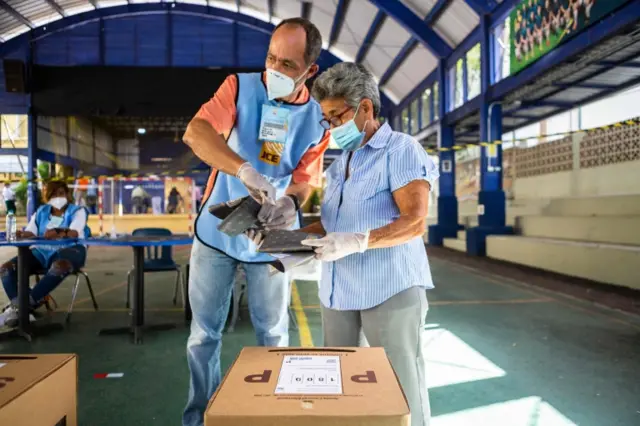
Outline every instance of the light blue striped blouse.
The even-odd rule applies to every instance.
[[[437,167],[417,141],[408,135],[393,131],[388,124],[383,124],[364,147],[354,152],[350,163],[349,177],[345,182],[345,174],[349,153],[345,152],[327,169],[327,186],[321,212],[322,223],[326,232],[362,232],[382,227],[396,220],[401,215],[391,193],[415,180],[427,180],[433,188],[439,176]],[[334,262],[323,262],[319,294],[324,307],[339,310],[363,310],[377,306],[403,290],[416,286],[434,288],[425,247],[421,236],[401,245],[389,248],[375,249],[345,257]]]

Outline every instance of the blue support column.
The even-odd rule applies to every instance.
[[[428,231],[428,239],[429,245],[442,246],[444,238],[456,238],[458,230],[464,228],[458,224],[458,204],[455,189],[455,152],[452,148],[454,144],[454,128],[444,124],[444,120],[440,118],[439,127],[439,147],[444,149],[439,154],[439,168],[440,176],[439,180],[438,213],[438,224],[429,226]],[[440,89],[438,93],[439,99],[438,105],[440,117],[444,117],[445,103],[446,73],[445,61],[440,61],[439,71],[439,83]]]
[[[480,173],[480,191],[478,197],[478,218],[479,226],[467,230],[467,253],[476,256],[486,256],[486,236],[491,235],[513,234],[513,227],[506,227],[506,200],[502,184],[502,145],[488,145],[481,146]],[[482,103],[480,111],[480,142],[492,142],[502,138],[502,107],[499,103],[488,104],[490,85],[490,73],[495,59],[492,54],[494,50],[490,47],[491,40],[488,17],[484,16],[481,20],[482,37],[481,42],[481,89]]]
[[[37,161],[36,157],[37,147],[37,132],[36,123],[37,117],[30,106],[28,116],[28,140],[27,171],[27,178],[28,182],[27,189],[27,218],[31,218],[36,208],[36,204],[37,182],[35,181],[38,176],[37,173]]]
[[[27,68],[26,73],[27,86],[29,91],[28,102],[28,107],[27,124],[28,128],[27,182],[27,204],[26,208],[27,218],[30,219],[37,207],[36,203],[37,199],[37,184],[36,179],[38,178],[37,169],[37,160],[36,156],[37,150],[37,117],[33,108],[33,82],[32,78],[33,62],[33,30],[29,34],[29,45],[26,57]]]

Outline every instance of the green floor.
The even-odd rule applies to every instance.
[[[640,424],[640,320],[500,278],[479,273],[439,259],[432,259],[431,264],[437,288],[428,294],[431,305],[426,328],[430,395],[434,426],[457,425],[555,425],[607,426]],[[147,334],[143,345],[134,346],[123,336],[97,337],[99,328],[128,324],[128,314],[124,307],[126,269],[131,264],[130,251],[112,249],[92,250],[87,270],[92,277],[101,311],[93,312],[85,286],[81,288],[70,328],[63,332],[39,339],[30,345],[18,339],[0,343],[0,353],[73,352],[79,354],[79,413],[81,426],[115,425],[178,425],[187,392],[188,374],[185,358],[185,346],[188,330],[179,311],[171,304],[174,274],[154,274],[147,277],[147,323],[171,321],[180,324],[176,330]],[[298,287],[314,345],[322,345],[316,283],[299,282]],[[222,358],[224,368],[228,366],[242,346],[254,344],[251,326],[245,314],[235,332],[225,335]],[[70,297],[70,281],[65,283],[54,293],[63,310]],[[124,372],[122,379],[96,380],[92,375],[110,372]],[[176,254],[178,261],[186,261],[189,249],[181,249]],[[299,333],[291,330],[291,345],[300,344]],[[57,314],[53,320],[62,320],[62,314]]]

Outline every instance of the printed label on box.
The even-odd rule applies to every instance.
[[[283,362],[274,394],[342,394],[342,385],[340,363],[340,356],[318,356],[285,356]]]

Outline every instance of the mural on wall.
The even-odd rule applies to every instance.
[[[510,27],[511,33],[510,53],[511,57],[510,64],[511,74],[514,74],[533,63],[569,38],[578,33],[622,5],[632,0],[521,0],[514,8],[510,16]]]

